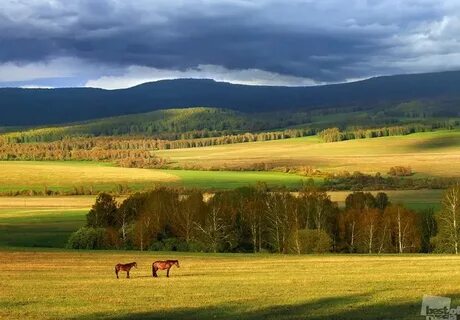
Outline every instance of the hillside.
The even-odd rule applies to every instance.
[[[248,114],[226,109],[197,107],[193,108],[156,110],[151,112],[98,119],[61,125],[47,126],[28,128],[6,127],[0,130],[1,135],[21,141],[52,141],[71,136],[116,136],[123,135],[155,137],[170,140],[174,140],[182,138],[195,138],[199,131],[201,136],[219,136],[232,133],[253,132],[283,128],[294,125],[300,125],[312,122],[311,117],[305,113],[289,113],[284,115],[278,113]]]
[[[393,105],[409,101],[427,101],[422,107],[417,109],[418,112],[428,112],[433,115],[458,116],[458,112],[460,72],[448,72],[381,77],[350,83],[309,87],[289,87],[237,85],[209,80],[195,80],[191,79],[167,80],[149,83],[126,89],[116,90],[106,90],[91,88],[34,89],[5,88],[0,89],[0,109],[2,113],[0,126],[21,126],[65,123],[119,115],[139,113],[168,108],[178,108],[198,106],[226,108],[242,112],[270,112],[296,110],[311,110],[321,108],[359,107],[364,109],[378,106]]]
[[[370,139],[361,139],[329,143],[322,143],[318,137],[309,137],[279,140],[197,148],[166,150],[157,151],[156,154],[169,161],[171,167],[180,167],[211,170],[220,169],[226,169],[237,170],[243,168],[267,167],[272,168],[291,168],[301,166],[306,166],[325,172],[334,173],[359,171],[365,173],[379,173],[386,174],[392,166],[408,166],[413,169],[417,178],[428,177],[460,177],[460,130],[455,130],[418,133],[402,136],[383,137]]]
[[[170,109],[158,110],[145,113],[118,116],[65,124],[31,127],[0,127],[0,137],[5,137],[11,142],[39,142],[60,140],[67,137],[112,136],[140,136],[165,140],[176,140],[215,137],[238,134],[283,131],[287,132],[296,129],[297,133],[289,132],[289,136],[298,136],[311,135],[320,130],[333,127],[352,131],[357,128],[375,128],[403,126],[434,128],[447,128],[460,126],[460,117],[447,117],[436,113],[444,106],[440,103],[435,105],[417,101],[412,101],[391,106],[379,107],[366,110],[318,110],[307,112],[289,112],[247,113],[226,109],[201,107],[178,109]]]

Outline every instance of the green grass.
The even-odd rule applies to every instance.
[[[0,200],[0,247],[64,247],[70,234],[85,224],[85,216],[94,200],[94,197],[56,197],[22,198],[16,197],[12,198],[2,197]]]
[[[453,306],[460,304],[459,257],[434,255],[371,256],[365,255],[308,255],[296,256],[237,254],[186,254],[171,252],[139,252],[37,251],[11,250],[1,251],[0,275],[0,318],[5,319],[422,319],[419,314],[423,295],[438,295],[451,297]],[[178,258],[182,267],[173,269],[168,280],[163,271],[157,279],[151,278],[151,263],[156,259]],[[131,279],[124,278],[116,279],[113,269],[115,263],[137,261],[139,268],[133,270]]]
[[[379,173],[386,174],[392,166],[410,166],[418,177],[429,176],[447,177],[460,176],[460,130],[419,133],[408,135],[344,141],[332,143],[323,143],[316,137],[310,137],[281,140],[195,148],[156,151],[158,155],[171,161],[173,166],[179,166],[209,168],[216,167],[239,168],[262,162],[275,166],[310,166],[325,172],[338,172],[346,170],[350,172],[359,171],[366,173]]]
[[[0,246],[17,247],[64,247],[71,233],[85,224],[85,216],[89,210],[72,210],[58,211],[54,210],[46,214],[41,210],[35,210],[32,212],[29,210],[13,210],[17,215],[24,214],[24,217],[6,218],[2,218],[3,210],[0,210]],[[7,213],[11,213],[10,209]]]
[[[173,184],[180,185],[190,188],[217,189],[230,189],[247,186],[254,185],[258,182],[263,182],[272,187],[278,186],[295,187],[300,187],[305,180],[309,179],[298,175],[274,172],[254,172],[222,171],[205,171],[183,170],[163,170],[169,174],[173,174],[181,179]],[[315,179],[315,182],[320,183],[322,179]]]
[[[92,188],[93,192],[117,190],[119,185],[126,186],[133,191],[151,189],[156,185],[161,184],[211,189],[228,189],[243,186],[253,185],[260,181],[264,182],[271,186],[299,187],[306,178],[297,175],[274,172],[254,172],[220,171],[167,170],[125,168],[115,167],[108,163],[76,161],[0,161],[0,192],[6,192],[26,190],[44,191],[45,189],[66,192],[71,191],[76,187],[84,186],[87,190]],[[320,179],[315,179],[320,183]]]
[[[0,161],[0,192],[27,190],[33,190],[42,191],[46,188],[50,190],[70,191],[77,187],[83,186],[87,189],[91,188],[96,191],[110,191],[116,189],[118,185],[125,185],[134,190],[144,189],[148,187],[152,188],[156,183],[173,182],[179,179],[175,176],[159,170],[148,170],[144,169],[115,167],[108,163],[104,163],[79,161]]]
[[[0,197],[0,247],[64,247],[70,234],[85,224],[85,216],[91,206],[94,202],[94,196],[78,197]]]

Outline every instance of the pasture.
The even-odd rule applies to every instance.
[[[82,187],[93,192],[117,190],[120,186],[128,188],[132,191],[150,189],[159,184],[212,189],[228,189],[256,184],[259,180],[271,186],[299,187],[306,178],[298,175],[275,172],[251,172],[217,171],[169,170],[128,168],[116,167],[108,163],[81,161],[0,161],[0,192],[4,193],[25,190],[43,191],[47,190],[67,192]]]
[[[420,319],[421,300],[424,294],[447,296],[452,298],[453,307],[460,304],[460,257],[435,255],[388,255],[384,256],[352,255],[291,255],[287,256],[263,254],[197,254],[169,252],[54,251],[46,250],[27,251],[9,249],[0,253],[0,318],[5,319]],[[171,269],[171,278],[166,278],[164,270],[157,279],[151,277],[151,263],[157,259],[179,259],[181,267]],[[114,265],[119,262],[137,261],[139,267],[131,272],[131,279],[126,279],[123,273],[118,281],[114,272]]]
[[[0,192],[27,190],[32,190],[43,191],[46,187],[48,190],[69,191],[76,187],[84,186],[87,189],[92,188],[99,191],[108,191],[116,189],[117,185],[126,185],[132,189],[139,189],[148,185],[152,186],[156,183],[174,182],[179,179],[175,176],[161,171],[140,169],[136,168],[127,168],[115,167],[108,163],[77,161],[2,161],[0,164]]]
[[[415,177],[433,176],[446,177],[460,177],[460,129],[451,131],[439,131],[413,134],[404,136],[396,136],[367,139],[352,140],[330,143],[322,143],[318,137],[297,138],[280,140],[184,149],[163,150],[155,152],[161,157],[168,159],[173,165],[205,168],[218,167],[236,168],[247,166],[251,164],[266,163],[275,166],[310,166],[325,172],[358,171],[366,173],[379,173],[386,174],[392,166],[410,166],[416,174]]]
[[[85,224],[85,216],[91,206],[94,202],[95,196],[83,197],[0,197],[0,246],[21,247],[64,247],[70,234]]]
[[[387,194],[391,202],[395,204],[402,204],[407,207],[413,210],[421,210],[429,208],[436,210],[440,209],[442,197],[444,190],[430,190],[427,189],[423,190],[389,190],[382,191]],[[345,206],[345,200],[347,196],[352,192],[350,191],[334,191],[332,192],[327,192],[330,196],[332,201],[338,202],[339,206]],[[376,195],[379,191],[373,191],[372,194]]]

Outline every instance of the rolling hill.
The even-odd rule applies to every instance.
[[[417,133],[404,136],[381,137],[370,139],[361,139],[329,143],[324,143],[317,137],[306,137],[272,141],[252,142],[239,144],[182,149],[155,151],[159,156],[169,161],[171,167],[200,169],[205,170],[237,170],[263,164],[268,167],[277,168],[307,166],[325,172],[334,173],[359,171],[372,174],[379,172],[383,174],[387,173],[391,167],[400,165],[409,166],[415,171],[414,178],[435,177],[460,177],[460,130],[445,130],[441,131]]]
[[[8,88],[0,89],[0,109],[2,114],[0,126],[21,126],[65,123],[121,115],[146,112],[161,109],[199,106],[224,108],[244,112],[306,111],[321,108],[372,108],[378,106],[393,105],[411,101],[426,101],[422,106],[417,108],[418,113],[428,111],[431,115],[458,116],[460,96],[458,85],[460,81],[460,71],[378,77],[357,82],[309,87],[290,87],[238,85],[210,80],[182,79],[153,82],[126,89],[114,90],[106,90],[90,88],[32,89]]]

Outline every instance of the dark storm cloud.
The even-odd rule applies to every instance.
[[[346,1],[337,0],[307,1],[174,1],[127,1],[117,0],[65,1],[27,1],[11,0],[0,9],[0,63],[36,63],[62,57],[80,59],[95,65],[111,66],[115,72],[129,66],[142,66],[160,69],[185,70],[201,65],[215,65],[230,69],[257,69],[284,75],[309,78],[319,82],[332,82],[381,74],[409,71],[424,71],[421,56],[458,53],[458,37],[448,32],[458,23],[459,6],[453,1],[422,0]],[[444,68],[437,63],[434,68]]]

